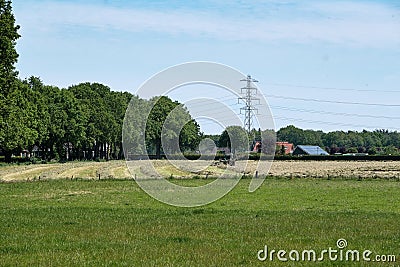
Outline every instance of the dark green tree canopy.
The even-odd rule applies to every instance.
[[[152,98],[149,103],[152,107],[146,125],[146,140],[151,151],[152,145],[155,149],[156,155],[159,158],[163,149],[169,154],[183,152],[187,150],[195,150],[200,142],[200,127],[192,118],[187,109],[183,105],[176,101],[173,101],[169,98],[165,96]]]
[[[11,161],[11,155],[14,150],[18,150],[22,147],[32,145],[33,140],[37,138],[38,134],[34,128],[36,122],[33,117],[35,106],[31,105],[29,97],[31,92],[17,79],[18,73],[15,69],[15,65],[18,59],[18,54],[15,47],[17,39],[21,36],[18,33],[19,26],[15,25],[15,19],[12,10],[11,1],[4,0],[0,0],[0,113],[0,146],[3,150],[7,161]]]
[[[231,152],[244,152],[249,150],[250,144],[249,137],[244,128],[240,126],[228,126],[222,133],[220,138],[219,141],[219,145],[223,147],[227,147],[234,151]]]
[[[16,42],[19,37],[18,31],[20,27],[16,25],[15,18],[12,11],[11,1],[7,0],[0,0],[0,88],[2,94],[5,98],[15,86],[16,81],[18,73],[15,68],[18,58],[18,54],[15,47],[16,46]]]

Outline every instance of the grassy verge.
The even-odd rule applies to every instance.
[[[167,206],[154,200],[141,191],[133,181],[67,181],[63,180],[29,183],[16,183],[0,184],[0,265],[67,266],[258,266],[309,266],[310,262],[259,262],[256,253],[266,245],[273,249],[297,250],[312,249],[318,251],[336,246],[336,242],[340,237],[347,240],[349,249],[369,250],[381,254],[395,254],[400,262],[400,183],[393,181],[374,181],[301,179],[268,179],[259,190],[251,194],[247,192],[249,180],[242,180],[236,188],[221,200],[205,207],[188,209]],[[370,266],[365,263],[330,262],[326,260],[318,266]],[[174,182],[189,186],[205,184],[205,180],[180,180]],[[381,266],[392,266],[387,263]]]

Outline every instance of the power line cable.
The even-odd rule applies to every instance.
[[[356,105],[371,106],[390,107],[400,107],[400,104],[393,104],[373,103],[357,102],[339,101],[329,100],[319,99],[307,98],[293,97],[278,95],[274,95],[268,94],[267,97],[282,99],[289,100],[294,100],[310,102],[326,103],[337,104]]]
[[[275,119],[287,121],[303,122],[310,123],[328,125],[338,126],[353,127],[359,128],[376,129],[385,129],[400,130],[399,128],[389,127],[374,126],[368,125],[370,126],[364,125],[352,124],[342,123],[332,122],[320,121],[304,119],[295,118],[279,116],[273,116],[274,120]]]
[[[283,87],[305,88],[315,89],[326,90],[343,91],[347,91],[366,92],[376,92],[383,93],[381,92],[388,93],[400,93],[400,91],[396,90],[387,90],[367,89],[361,89],[347,88],[327,87],[310,86],[302,85],[285,84],[279,83],[266,83],[266,85],[278,86]]]
[[[393,130],[400,131],[400,128],[390,127],[375,126],[367,125],[356,124],[344,123],[331,122],[323,121],[312,120],[296,118],[281,116],[273,116],[274,119],[284,121],[289,121],[298,122],[309,123],[325,125],[338,126],[351,127],[369,129],[389,129]],[[215,122],[204,122],[199,124],[202,126],[210,125],[214,124],[218,124]],[[231,123],[230,121],[225,121],[220,123],[227,125]],[[261,116],[269,117],[270,116],[264,115],[258,115]]]
[[[278,119],[295,121],[312,123],[330,125],[345,126],[349,127],[370,128],[377,128],[381,129],[386,127],[354,124],[344,123],[339,123],[323,121],[308,120],[277,116],[273,116],[273,118]],[[337,115],[346,116],[363,117],[367,117],[383,119],[400,119],[400,117],[377,116],[361,114],[342,113],[328,112],[312,110],[297,109],[282,107],[278,106],[278,110],[280,108],[284,110],[291,110],[301,112],[308,112],[321,114]],[[214,108],[207,107],[205,111],[216,110],[221,110],[227,107],[221,106],[219,107],[212,107]],[[201,123],[201,125],[207,125],[214,124],[214,122],[207,122],[205,123]],[[271,117],[272,116],[262,114],[257,116]],[[272,106],[271,109],[277,108],[277,106]],[[392,129],[396,129],[398,128],[389,127]],[[241,114],[235,114],[239,117]],[[232,105],[227,106],[236,106],[236,104]],[[225,125],[228,122],[224,122]]]
[[[272,111],[275,110],[283,110],[307,113],[321,114],[339,116],[353,117],[370,118],[381,119],[396,120],[400,120],[400,117],[388,116],[369,115],[367,114],[350,113],[340,112],[333,112],[316,110],[308,109],[295,108],[280,106],[271,105],[270,107]],[[203,110],[195,108],[197,112],[215,110],[219,110],[224,109],[227,107],[234,107],[238,105],[236,104],[224,105],[221,104],[221,106],[216,106],[212,107],[208,106],[204,106],[205,109]],[[198,105],[193,105],[196,106]]]
[[[306,109],[294,108],[278,106],[270,106],[272,110],[273,109],[284,110],[291,111],[308,113],[323,114],[327,115],[344,116],[353,117],[372,118],[380,119],[399,120],[400,118],[400,117],[382,116],[373,115],[361,114],[353,113],[335,112],[323,111]]]
[[[227,96],[215,97],[206,97],[208,96],[197,97],[193,99],[188,99],[184,101],[179,100],[175,98],[173,99],[176,100],[181,104],[186,105],[185,102],[200,102],[204,101],[205,102],[211,100],[215,100],[220,102],[222,101],[237,100],[237,97],[236,97],[232,95],[225,95]],[[197,104],[201,104],[199,103],[194,103]]]
[[[359,128],[380,129],[385,129],[387,128],[395,130],[400,130],[399,128],[389,127],[376,126],[366,125],[357,124],[345,123],[333,122],[325,121],[311,120],[295,118],[283,116],[279,116],[269,115],[264,114],[260,114],[257,116],[272,118],[282,120],[286,120],[300,122],[313,123],[317,124],[330,125],[338,126],[355,127]],[[204,122],[200,124],[203,125],[210,125],[216,123],[214,122]],[[400,117],[388,117],[386,118],[393,119],[400,119]],[[381,118],[386,116],[372,116],[374,117]],[[228,121],[224,121],[221,123],[225,124],[229,123]],[[354,114],[357,115],[363,116],[365,115],[359,114]],[[348,115],[355,115],[353,114],[345,114]],[[343,114],[337,113],[341,116]],[[241,114],[237,114],[238,117]]]

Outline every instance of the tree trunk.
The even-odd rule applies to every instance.
[[[110,147],[108,143],[105,143],[105,156],[107,161],[109,161],[109,156],[110,150],[109,149]]]
[[[122,143],[119,143],[118,160],[119,159],[123,159],[124,158],[123,147]]]
[[[95,142],[94,149],[94,156],[93,160],[97,160],[95,159],[99,158],[99,143],[97,142]]]
[[[156,157],[157,159],[161,159],[161,140],[157,140],[156,143]]]
[[[7,163],[11,163],[12,159],[12,152],[10,151],[4,151],[5,155],[5,162]]]

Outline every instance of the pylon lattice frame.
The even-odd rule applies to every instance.
[[[254,102],[258,102],[258,106],[260,103],[260,99],[256,97],[257,93],[257,88],[251,85],[254,83],[259,82],[251,77],[251,75],[248,75],[246,79],[242,79],[241,81],[246,82],[246,87],[241,88],[241,93],[243,97],[238,98],[239,105],[241,101],[245,103],[245,106],[240,108],[240,113],[241,115],[243,110],[245,117],[244,124],[244,128],[248,131],[246,132],[250,133],[253,125],[253,118],[254,114],[258,114],[258,108],[256,108]]]

